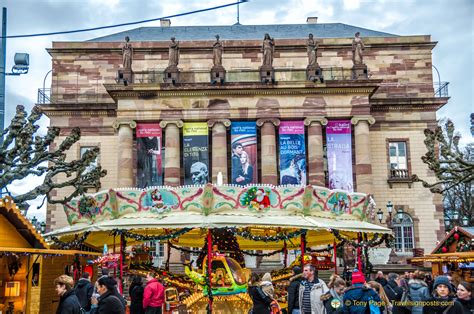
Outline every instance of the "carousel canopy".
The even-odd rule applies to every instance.
[[[79,235],[87,233],[87,238],[83,243],[96,247],[115,242],[113,231],[127,231],[126,238],[142,241],[152,238],[173,239],[175,244],[192,247],[198,247],[204,244],[204,229],[215,228],[235,228],[241,249],[266,249],[281,248],[284,241],[288,240],[289,248],[299,246],[299,240],[295,235],[298,230],[307,230],[308,246],[331,244],[335,239],[332,230],[337,230],[345,237],[355,239],[358,232],[362,232],[375,234],[392,233],[389,229],[370,223],[375,215],[373,207],[366,194],[352,193],[313,186],[273,186],[265,185],[244,187],[229,185],[219,186],[208,184],[204,186],[164,187],[156,187],[145,189],[113,189],[74,199],[64,207],[70,226],[51,232],[48,236],[53,236],[65,241],[77,239]],[[278,236],[282,241],[264,241],[273,236]],[[186,228],[178,237],[172,237],[178,230]]]

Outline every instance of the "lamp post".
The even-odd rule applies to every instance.
[[[463,226],[468,226],[469,222],[469,218],[468,216],[464,216],[462,219],[462,222]]]
[[[404,212],[402,207],[401,207],[399,208],[398,208],[397,212],[396,216],[397,214],[397,219],[401,221],[402,219],[403,221]]]
[[[393,205],[391,201],[388,201],[386,205],[386,208],[389,215],[390,219],[392,218]]]
[[[44,234],[46,230],[46,224],[43,220],[40,225],[40,230],[41,234]]]
[[[34,216],[31,220],[32,225],[36,228],[37,218]]]
[[[379,209],[376,214],[377,214],[378,219],[380,223],[382,223],[383,217],[383,212],[379,207]]]

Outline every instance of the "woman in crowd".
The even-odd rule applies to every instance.
[[[131,298],[130,314],[144,314],[145,312],[143,308],[143,299],[144,289],[142,281],[142,277],[138,276],[134,276],[131,283],[129,290],[130,300]]]
[[[253,273],[249,283],[248,292],[253,302],[253,306],[251,312],[253,314],[270,314],[271,312],[270,306],[273,300],[268,295],[263,292],[261,287],[259,283],[259,278],[257,274]]]
[[[292,270],[292,275],[293,275],[290,279],[290,284],[288,288],[288,314],[300,314],[299,299],[299,288],[301,283],[302,277],[302,270],[300,266],[294,266]]]
[[[457,300],[462,306],[464,311],[463,314],[472,314],[474,311],[474,299],[472,296],[472,284],[465,281],[461,281],[458,286],[456,294],[457,294]]]
[[[74,279],[66,275],[62,275],[54,280],[55,289],[60,299],[56,314],[81,314],[81,307],[78,299],[73,288],[74,286]]]
[[[370,281],[366,284],[375,291],[379,296],[381,300],[380,308],[380,312],[385,314],[389,314],[392,313],[392,305],[385,292],[383,286],[378,282],[374,281]]]
[[[97,298],[93,296],[91,301],[92,305],[91,314],[125,314],[125,308],[122,302],[117,294],[117,282],[112,277],[104,276],[99,278],[97,282],[97,292],[101,296]]]
[[[453,298],[453,288],[450,283],[448,278],[445,276],[439,276],[434,280],[433,290],[433,297],[429,299],[427,304],[423,307],[423,314],[459,314],[463,313],[463,308],[461,304]]]
[[[321,301],[323,301],[324,306],[326,310],[327,314],[337,314],[342,313],[343,305],[343,296],[346,286],[345,280],[336,275],[332,275],[327,286],[331,289],[327,293],[321,296]]]
[[[412,279],[410,279],[408,283],[410,296],[411,301],[427,301],[430,297],[429,290],[428,286],[425,281],[425,275],[423,271],[415,271]],[[423,314],[423,306],[413,306],[411,309],[412,313],[417,314]]]

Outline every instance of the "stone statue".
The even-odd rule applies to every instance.
[[[318,45],[316,40],[314,40],[313,36],[314,35],[310,33],[307,42],[308,66],[316,66],[317,62],[317,53]]]
[[[216,39],[215,43],[213,45],[213,60],[214,66],[222,66],[222,62],[223,46],[219,39],[221,37],[218,35],[215,36]]]
[[[363,63],[363,52],[364,48],[365,48],[359,32],[355,32],[355,37],[352,42],[353,62],[354,65],[362,65]]]
[[[267,32],[264,37],[263,44],[262,43],[263,59],[263,66],[273,67],[272,66],[273,61],[273,57],[275,46],[274,39],[269,37],[271,36]]]
[[[126,69],[131,70],[133,53],[133,49],[131,44],[129,43],[130,39],[127,35],[125,38],[125,43],[124,43],[122,48],[123,64],[123,68]]]
[[[175,41],[175,37],[171,37],[171,42],[169,45],[169,66],[173,66],[177,67],[177,66],[179,62],[179,41]]]

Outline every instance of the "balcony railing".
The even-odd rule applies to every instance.
[[[433,84],[434,92],[435,90],[434,95],[436,97],[449,97],[448,90],[448,88],[449,82],[436,82]]]
[[[393,183],[408,183],[410,188],[413,181],[408,170],[406,169],[390,169],[389,172],[388,180],[387,181],[391,188]]]
[[[49,88],[39,88],[38,90],[37,99],[37,103],[40,104],[47,104],[51,103],[51,98],[50,100],[51,94],[51,89]]]

